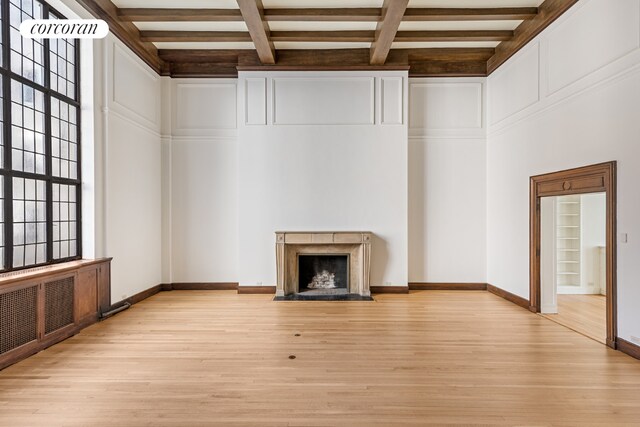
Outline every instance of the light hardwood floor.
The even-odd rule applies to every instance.
[[[543,316],[601,343],[606,343],[606,297],[601,295],[557,295],[558,307],[558,314],[545,314]]]
[[[640,424],[640,362],[486,292],[419,291],[404,295],[376,295],[376,302],[272,302],[270,295],[238,295],[233,291],[171,291],[157,295],[104,322],[95,325],[68,340],[0,372],[0,426],[112,426],[297,425],[325,426],[336,425],[515,425],[636,426]]]

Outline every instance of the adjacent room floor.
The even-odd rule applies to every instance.
[[[403,424],[530,425],[637,425],[640,415],[640,362],[489,293],[468,291],[419,291],[404,295],[376,295],[376,302],[273,302],[270,295],[238,295],[233,291],[171,291],[158,294],[60,344],[0,372],[0,425],[4,426],[221,425],[399,425]]]
[[[606,343],[606,297],[602,295],[557,295],[558,309],[558,314],[545,314],[543,316],[601,343]]]

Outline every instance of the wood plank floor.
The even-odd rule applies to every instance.
[[[418,291],[403,295],[378,295],[375,302],[272,302],[270,295],[238,295],[233,291],[174,291],[161,293],[108,320],[90,327],[72,338],[0,372],[0,426],[144,426],[267,425],[312,426],[481,425],[638,426],[640,422],[640,362],[486,292]]]
[[[545,314],[543,316],[601,343],[606,343],[606,297],[602,295],[558,295],[558,314]]]

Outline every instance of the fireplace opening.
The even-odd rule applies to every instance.
[[[298,271],[299,275],[298,286],[298,293],[303,293],[306,295],[336,295],[349,293],[349,255],[298,255]]]

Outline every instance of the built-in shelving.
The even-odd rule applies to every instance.
[[[580,260],[580,240],[581,208],[580,195],[574,196],[564,196],[558,197],[556,208],[556,273],[558,286],[580,286],[581,280],[580,273],[581,269]]]

